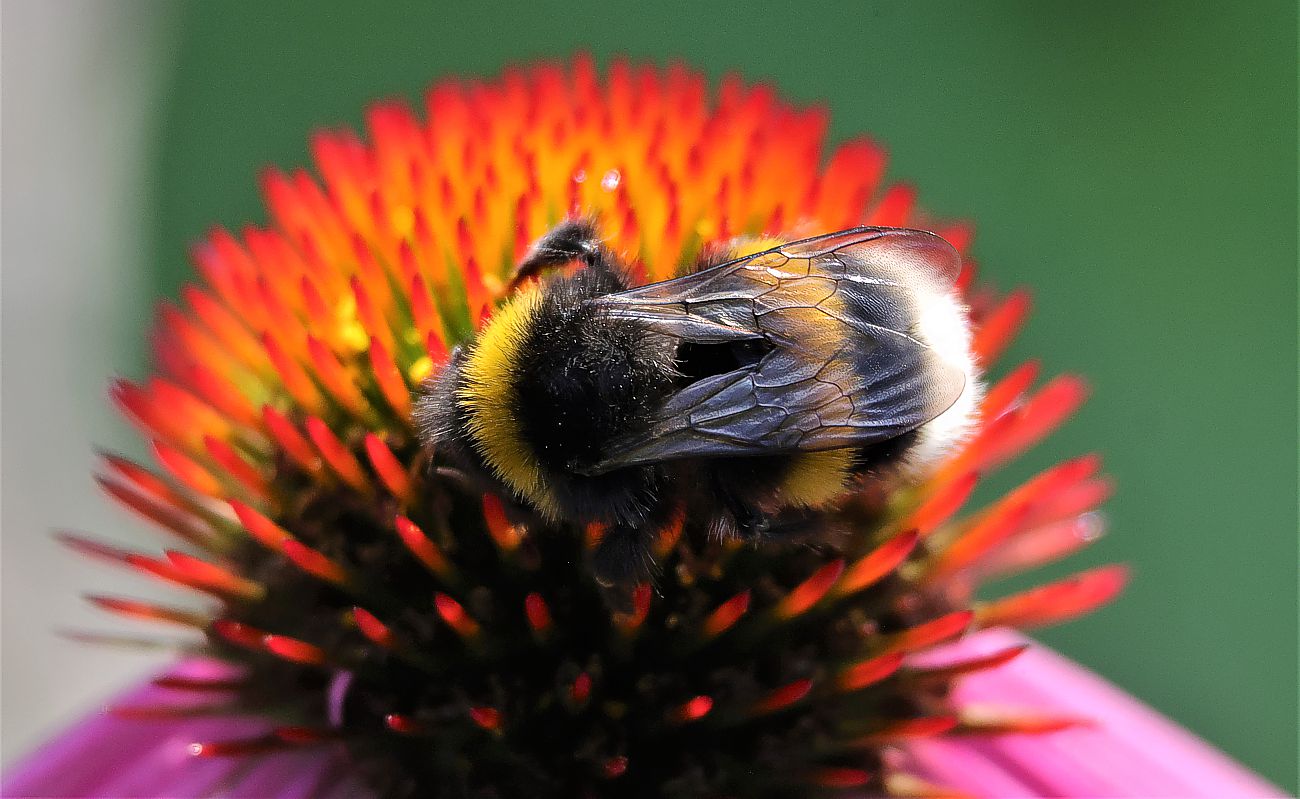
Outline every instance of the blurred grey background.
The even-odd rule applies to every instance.
[[[47,535],[51,527],[83,528],[121,544],[155,549],[158,538],[96,496],[90,477],[94,444],[138,454],[140,446],[104,400],[112,374],[143,374],[149,305],[189,277],[185,248],[213,225],[262,221],[255,176],[264,164],[304,165],[308,133],[318,126],[358,125],[366,102],[392,96],[412,99],[441,75],[494,75],[503,64],[590,50],[600,62],[617,53],[660,62],[677,56],[715,78],[728,69],[774,84],[792,100],[830,105],[833,138],[870,132],[891,149],[890,177],[915,182],[927,209],[977,222],[974,250],[986,278],[1003,287],[1027,283],[1037,298],[1034,317],[1008,361],[1042,356],[1046,372],[1082,371],[1096,392],[1077,420],[989,485],[1002,490],[1061,458],[1099,449],[1119,483],[1109,536],[1076,559],[1026,578],[1033,583],[1108,560],[1132,563],[1135,582],[1121,601],[1088,618],[1043,632],[1042,639],[1105,675],[1286,788],[1296,788],[1296,5],[1289,0],[1204,4],[1168,0],[1047,3],[1018,0],[811,3],[570,0],[562,4],[497,4],[124,0],[4,0],[0,8],[0,142],[3,200],[0,429],[2,633],[0,754],[8,761],[150,665],[150,657],[63,642],[52,629],[130,627],[85,608],[77,594],[89,590],[158,597],[163,589],[60,551]]]
[[[106,401],[106,388],[114,374],[138,370],[138,347],[124,345],[140,331],[148,299],[142,261],[149,228],[143,197],[150,146],[155,140],[160,82],[168,52],[168,3],[88,0],[6,0],[0,7],[0,268],[0,363],[0,486],[0,754],[7,763],[151,667],[156,656],[82,645],[56,637],[54,629],[105,629],[107,620],[79,599],[86,589],[160,593],[156,587],[72,555],[51,539],[54,526],[93,531],[108,539],[145,548],[157,544],[155,535],[101,498],[91,478],[95,445],[138,452],[140,446]]]

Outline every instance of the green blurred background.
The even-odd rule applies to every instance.
[[[1063,457],[1097,449],[1119,481],[1108,538],[1053,574],[1115,559],[1133,564],[1135,581],[1123,600],[1087,619],[1042,634],[1045,640],[1108,676],[1293,792],[1296,787],[1297,674],[1296,377],[1296,9],[1293,3],[1190,4],[1186,3],[936,3],[746,4],[572,2],[511,7],[470,4],[370,6],[344,0],[268,8],[263,1],[196,4],[179,9],[151,180],[155,240],[149,265],[156,294],[171,295],[189,272],[184,252],[211,225],[264,220],[254,184],[260,166],[307,164],[306,136],[316,126],[358,125],[366,102],[391,95],[417,100],[429,82],[445,74],[491,75],[506,63],[587,50],[597,57],[681,58],[715,77],[729,70],[777,85],[788,97],[830,105],[834,138],[867,131],[891,148],[891,177],[916,182],[930,211],[977,221],[976,254],[986,278],[1003,287],[1028,283],[1036,295],[1036,313],[1011,360],[1040,356],[1048,372],[1079,371],[1093,381],[1095,396],[1076,420],[991,487],[1002,488]],[[123,347],[138,348],[144,319]]]

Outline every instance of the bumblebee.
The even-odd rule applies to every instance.
[[[675,512],[721,536],[749,538],[794,531],[841,495],[856,476],[901,479],[933,462],[969,431],[979,394],[965,308],[954,285],[961,259],[947,241],[919,230],[861,227],[783,243],[740,256],[735,249],[705,257],[687,275],[633,288],[625,265],[603,244],[593,222],[570,219],[541,238],[515,270],[515,285],[542,278],[516,294],[425,388],[416,405],[421,435],[437,452],[516,499],[518,510],[551,523],[600,526],[604,533],[592,556],[596,576],[604,585],[625,584],[650,572],[649,541]]]

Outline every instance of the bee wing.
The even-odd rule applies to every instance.
[[[659,410],[648,434],[621,443],[593,471],[681,458],[758,455],[862,446],[899,436],[936,417],[954,403],[966,384],[963,369],[943,362],[912,334],[919,296],[950,291],[960,269],[960,257],[943,239],[923,231],[861,227],[787,244],[675,279],[591,300],[613,317],[637,320],[655,331],[687,341],[713,345],[761,337],[774,346],[757,364],[696,381],[672,396]]]
[[[666,334],[710,344],[764,335],[755,314],[763,308],[762,297],[780,289],[786,281],[804,278],[843,280],[864,285],[923,288],[938,292],[950,290],[961,268],[960,256],[944,239],[925,231],[865,226],[788,243],[678,278],[602,297],[592,301],[618,317],[639,320]]]

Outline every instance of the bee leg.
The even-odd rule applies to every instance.
[[[833,537],[838,531],[827,524],[824,514],[813,513],[805,511],[785,512],[780,517],[772,519],[767,534],[772,539],[803,540],[814,538],[825,538],[829,535]]]
[[[593,221],[584,219],[572,219],[559,224],[536,242],[515,269],[508,284],[508,289],[513,290],[525,281],[540,274],[543,270],[575,261],[581,262],[588,268],[607,272],[622,277],[622,267],[601,241]]]
[[[649,551],[650,537],[649,528],[643,525],[613,524],[607,528],[601,540],[593,552],[593,569],[597,582],[606,588],[622,587],[627,588],[649,576],[653,562]]]
[[[738,538],[745,541],[753,541],[767,535],[773,526],[770,515],[719,486],[718,494],[722,508],[712,522],[711,532],[720,539]]]
[[[769,515],[755,508],[750,507],[742,510],[742,515],[737,516],[736,523],[737,531],[740,537],[748,542],[766,536],[772,530],[772,521]]]
[[[731,533],[729,537],[737,537],[746,541],[753,541],[767,534],[771,527],[772,522],[769,514],[757,506],[751,488],[753,484],[753,475],[746,473],[734,473],[729,471],[715,473],[713,477],[714,489],[724,511],[725,521],[721,530]]]

